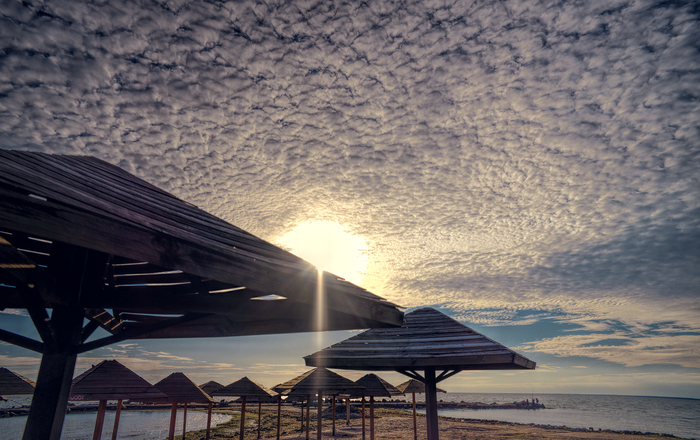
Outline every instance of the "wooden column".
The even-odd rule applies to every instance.
[[[317,409],[318,413],[317,426],[317,440],[322,440],[322,404],[323,394],[322,390],[319,390],[318,392]]]
[[[60,440],[61,433],[68,402],[70,387],[73,376],[77,355],[73,349],[80,341],[83,317],[83,309],[75,307],[55,307],[51,317],[52,328],[56,331],[54,341],[46,341],[42,355],[35,389],[23,436],[23,440]]]
[[[370,440],[374,440],[374,396],[370,396]]]
[[[182,440],[185,440],[186,434],[186,430],[187,410],[187,402],[184,403],[183,414],[183,427]]]
[[[261,398],[262,397],[258,396],[258,423],[257,438],[260,439],[261,435]]]
[[[307,400],[306,415],[306,440],[309,440],[310,417],[310,393],[306,395]]]
[[[350,425],[350,397],[346,398],[346,425]]]
[[[240,437],[239,435],[240,440],[244,440],[245,417],[246,403],[246,396],[242,396],[241,399],[241,410],[240,431]]]
[[[171,411],[171,416],[168,439],[170,440],[174,440],[177,411],[177,402],[173,402],[172,404]]]
[[[93,434],[93,440],[100,440],[103,428],[104,421],[107,401],[105,400],[100,400],[98,406],[96,421]]]
[[[336,407],[335,394],[332,398],[331,404],[332,408],[332,436],[335,437],[336,435]]]
[[[438,420],[437,409],[437,396],[436,383],[435,368],[426,368],[424,377],[425,381],[425,389],[427,433],[427,440],[439,440]]]
[[[210,436],[211,418],[213,402],[209,402],[208,407],[207,425],[206,432],[205,440],[209,440]],[[112,439],[115,440],[117,439]]]
[[[412,392],[413,410],[413,418],[414,436],[414,440],[417,440],[417,425],[416,404],[416,394]]]
[[[301,419],[301,424],[300,431],[303,432],[304,430],[304,400],[302,397],[301,405],[300,406],[301,410],[300,421]]]
[[[278,403],[277,407],[278,411],[277,418],[277,432],[276,439],[279,440],[280,438],[281,417],[281,413],[282,395],[278,396]]]
[[[114,423],[111,440],[117,440],[117,436],[120,417],[121,412],[122,408],[122,399],[118,400],[118,401],[116,410]]]
[[[361,414],[362,423],[362,440],[365,440],[365,398],[363,395],[362,400],[362,411],[361,409],[362,415]]]

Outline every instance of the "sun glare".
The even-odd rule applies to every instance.
[[[352,234],[339,224],[331,221],[315,221],[300,224],[291,231],[278,239],[278,243],[284,246],[296,255],[315,265],[319,269],[335,274],[355,284],[360,284],[367,265],[367,246],[363,238]]]

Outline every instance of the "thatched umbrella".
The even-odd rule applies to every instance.
[[[5,368],[0,368],[0,398],[4,395],[16,395],[33,394],[36,383],[24,377]]]
[[[278,416],[277,437],[279,440],[280,422],[280,409],[281,399],[277,392],[271,390],[245,377],[217,390],[212,394],[215,396],[241,396],[241,411],[240,434],[240,439],[243,440],[244,436],[245,417],[246,397],[251,396],[258,398],[258,429],[257,438],[260,438],[261,430],[261,405],[263,398],[267,398],[278,397]]]
[[[89,369],[74,379],[71,386],[69,400],[76,401],[99,401],[97,417],[92,440],[100,440],[102,432],[107,400],[118,400],[112,436],[112,440],[116,440],[123,399],[165,399],[165,395],[141,377],[115,360],[105,360]]]
[[[402,394],[412,394],[413,410],[414,439],[417,440],[417,429],[416,406],[416,393],[425,393],[425,384],[415,379],[409,379],[409,380],[401,384],[396,387]],[[446,391],[437,387],[436,390],[438,392],[446,393]]]
[[[180,372],[176,372],[158,382],[153,386],[165,395],[165,399],[139,399],[139,401],[146,402],[165,402],[172,403],[171,416],[168,440],[173,440],[174,438],[177,410],[178,403],[183,403],[183,431],[182,438],[185,439],[186,435],[187,403],[208,403],[208,414],[206,434],[206,439],[209,440],[211,421],[211,415],[213,399],[186,376]]]
[[[399,390],[375,374],[367,374],[355,382],[355,383],[365,388],[361,391],[363,399],[363,408],[362,421],[363,425],[362,434],[364,440],[365,434],[364,420],[365,416],[364,409],[364,400],[365,396],[369,396],[370,400],[370,439],[374,440],[374,397],[390,397],[403,394]]]
[[[224,387],[225,386],[215,381],[210,381],[200,385],[199,384],[199,388],[203,391],[211,396],[212,396],[212,393],[219,389]]]
[[[307,410],[306,439],[309,440],[309,422],[308,411],[310,396],[312,394],[318,394],[318,416],[317,439],[322,440],[322,401],[324,391],[332,394],[336,394],[352,390],[354,391],[363,389],[363,387],[346,378],[323,367],[319,367],[282,384],[273,387],[273,390],[291,395],[307,395]]]

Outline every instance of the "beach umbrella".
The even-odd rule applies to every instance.
[[[371,329],[304,358],[307,365],[346,369],[378,371],[396,371],[425,384],[427,436],[428,440],[439,440],[437,409],[437,383],[465,370],[535,369],[536,363],[432,308],[422,308],[405,314],[403,326],[397,328]]]
[[[212,393],[219,389],[224,387],[225,386],[215,381],[209,381],[204,384],[198,385],[200,389],[211,396],[212,396]]]
[[[208,404],[208,415],[206,433],[206,439],[208,440],[210,435],[212,405],[214,400],[193,382],[187,376],[180,372],[175,372],[153,385],[164,394],[163,398],[150,399],[146,398],[134,400],[142,402],[156,402],[171,403],[171,415],[168,439],[173,440],[175,431],[178,404],[183,403],[183,430],[182,439],[186,439],[187,403],[204,403]]]
[[[300,258],[192,205],[106,161],[83,155],[64,155],[0,149],[0,308],[26,309],[40,339],[0,329],[0,340],[41,354],[36,387],[23,433],[24,440],[60,438],[68,403],[68,397],[78,354],[130,339],[216,337],[368,328],[400,325],[404,313],[391,303],[332,274],[318,272],[316,267]],[[315,318],[320,311],[326,317],[321,326]],[[323,287],[322,304],[316,293]],[[250,301],[255,298],[279,299],[266,301]],[[99,335],[95,330],[102,329],[109,334]]]
[[[425,393],[425,384],[415,379],[409,379],[409,380],[401,384],[396,387],[402,394],[412,394],[413,421],[414,431],[414,440],[417,440],[417,427],[416,404],[416,393]],[[445,393],[447,392],[437,387],[435,391]]]
[[[278,416],[277,437],[279,440],[281,403],[281,398],[278,393],[267,388],[253,381],[246,377],[243,378],[217,390],[214,393],[215,396],[241,396],[241,402],[240,440],[243,440],[244,436],[246,400],[247,396],[257,397],[258,403],[258,423],[257,438],[260,438],[261,432],[261,405],[263,398],[268,398],[277,397],[278,403]]]
[[[0,368],[0,396],[7,395],[18,395],[33,394],[35,387],[35,383],[28,379],[3,367],[4,368]]]
[[[390,397],[403,394],[403,393],[380,377],[372,373],[364,376],[356,381],[355,383],[365,388],[361,392],[363,399],[363,408],[362,415],[363,425],[362,429],[363,435],[363,440],[365,437],[365,431],[364,420],[365,416],[364,409],[364,397],[369,395],[370,401],[370,439],[374,440],[374,397]]]
[[[115,360],[105,360],[93,366],[73,380],[70,391],[69,400],[76,401],[99,401],[96,423],[93,435],[93,440],[99,440],[101,437],[106,409],[107,400],[118,400],[111,440],[116,440],[122,405],[122,400],[127,399],[164,399],[165,395],[141,377]]]
[[[317,439],[321,440],[322,436],[322,407],[323,393],[336,394],[353,390],[358,391],[364,388],[363,387],[344,377],[323,367],[318,367],[288,381],[273,387],[273,390],[281,393],[285,392],[290,395],[307,395],[307,412],[306,439],[309,440],[309,421],[308,412],[310,397],[311,394],[317,394],[318,406]]]

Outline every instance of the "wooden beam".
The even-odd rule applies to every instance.
[[[1,329],[0,330],[0,340],[26,349],[40,353],[43,353],[44,349],[44,345],[43,343],[27,337],[20,335]]]
[[[436,383],[438,383],[451,377],[457,374],[463,370],[460,369],[455,369],[451,370],[443,370],[440,374],[436,379]]]

